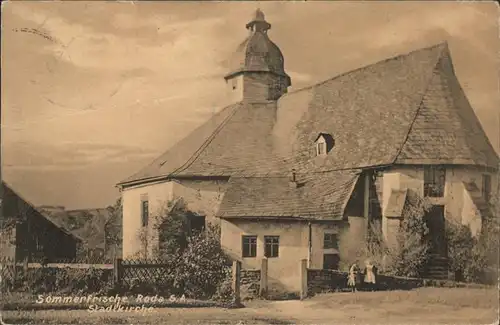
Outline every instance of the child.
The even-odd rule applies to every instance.
[[[350,289],[351,287],[351,291],[353,292],[356,292],[358,287],[359,280],[359,272],[360,270],[357,264],[358,263],[353,263],[349,269],[348,280],[347,284]]]

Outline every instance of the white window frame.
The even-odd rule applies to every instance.
[[[320,137],[316,142],[316,155],[319,156],[323,156],[327,154],[327,145],[325,140],[324,137]]]

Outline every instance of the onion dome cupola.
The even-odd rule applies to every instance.
[[[238,95],[242,101],[261,101],[276,100],[287,92],[287,88],[291,85],[291,80],[284,70],[284,59],[281,50],[269,39],[267,31],[271,29],[271,24],[266,21],[264,13],[258,8],[253,18],[246,26],[250,33],[246,40],[239,45],[229,62],[230,71],[225,77],[226,82],[231,86],[230,90]]]

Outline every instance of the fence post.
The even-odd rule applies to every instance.
[[[265,256],[261,261],[260,276],[260,286],[259,295],[264,298],[267,294],[268,284],[268,260]]]
[[[306,298],[308,289],[307,280],[308,280],[307,261],[306,259],[302,259],[300,265],[300,275],[301,285],[300,298],[301,300]]]
[[[17,261],[14,257],[12,264],[13,262],[13,281],[12,281],[15,285],[17,280],[18,268]]]
[[[241,267],[241,262],[239,261],[233,261],[232,272],[232,287],[234,296],[233,297],[233,303],[236,305],[240,305],[240,287]]]
[[[28,261],[29,263],[27,256],[23,261],[23,269],[25,276],[28,272]]]
[[[122,259],[118,258],[115,258],[114,260],[113,273],[113,284],[115,289],[121,289],[122,283],[123,268],[122,265]]]

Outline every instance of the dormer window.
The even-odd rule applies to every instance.
[[[332,136],[330,134],[326,133],[320,133],[316,139],[315,141],[316,147],[316,155],[318,156],[322,156],[326,155],[330,152],[334,145],[334,140]]]
[[[317,155],[325,155],[326,153],[326,143],[322,142],[318,142],[317,145]]]

